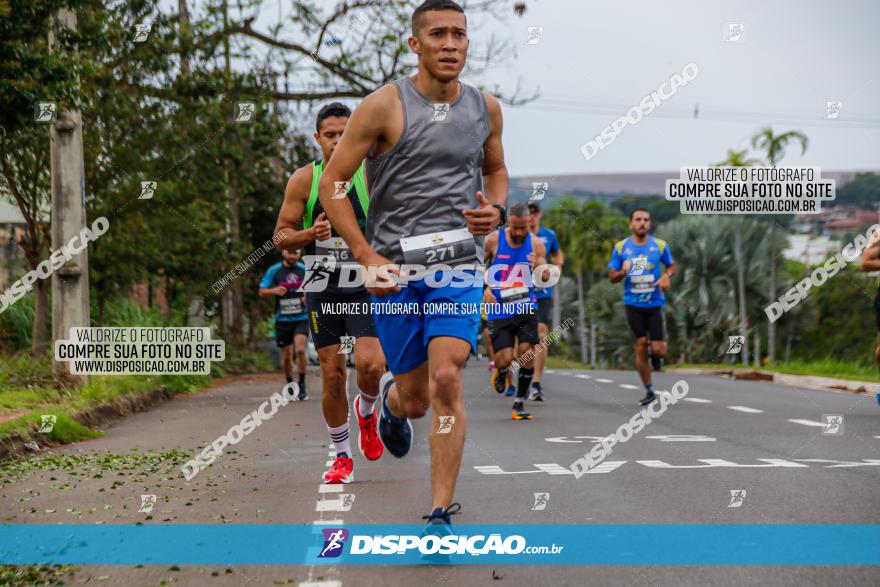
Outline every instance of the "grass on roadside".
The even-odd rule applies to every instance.
[[[858,381],[878,381],[878,368],[830,359],[823,359],[815,361],[791,361],[787,363],[778,363],[770,367],[763,367],[757,370],[762,371],[798,375],[827,377]],[[668,368],[735,369],[757,369],[753,366],[742,364],[710,364],[682,364],[668,365]]]
[[[127,395],[145,394],[163,388],[174,394],[188,393],[206,388],[210,385],[212,378],[244,373],[274,371],[271,361],[265,352],[227,346],[226,361],[212,363],[211,375],[169,375],[153,376],[143,375],[91,376],[88,384],[77,390],[61,390],[54,387],[51,352],[37,361],[27,352],[0,356],[0,437],[15,432],[27,438],[34,438],[35,431],[39,429],[42,415],[55,415],[57,419],[51,432],[38,434],[44,441],[63,444],[98,437],[103,434],[79,424],[73,416]]]
[[[792,361],[788,363],[779,363],[770,368],[764,367],[756,370],[768,372],[775,372],[794,375],[817,376],[843,379],[857,381],[878,381],[878,368],[830,359],[823,359],[815,361]],[[715,369],[719,370],[740,369],[757,369],[753,366],[744,364],[710,363],[684,363],[680,364],[667,364],[664,368],[672,369],[681,368]],[[588,370],[592,367],[576,361],[554,357],[548,357],[546,367],[552,369],[571,369]]]
[[[549,356],[547,360],[545,367],[551,369],[569,369],[588,370],[592,368],[590,365],[584,364],[577,361],[556,357]]]
[[[26,353],[4,357],[0,365],[0,421],[0,436],[17,432],[28,438],[33,438],[41,423],[41,415],[53,415],[57,417],[51,432],[39,433],[42,440],[63,444],[102,436],[101,432],[89,429],[75,421],[75,415],[129,394],[146,394],[162,387],[173,393],[187,393],[207,387],[211,380],[211,376],[194,376],[174,375],[152,376],[125,375],[117,376],[92,376],[88,384],[76,391],[56,389],[52,384],[52,364],[50,355],[36,361]]]

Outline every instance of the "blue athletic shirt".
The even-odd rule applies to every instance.
[[[653,285],[660,277],[662,273],[661,263],[667,267],[673,263],[673,259],[668,244],[663,240],[649,235],[646,242],[641,245],[636,244],[631,237],[618,242],[614,248],[607,268],[614,270],[620,270],[625,260],[632,260],[632,265],[624,280],[624,304],[629,306],[642,307],[662,307],[665,303],[665,295],[658,286]]]
[[[498,247],[489,269],[490,285],[499,285],[491,289],[497,303],[502,305],[500,309],[511,309],[516,311],[487,312],[487,319],[491,321],[514,317],[515,316],[534,313],[535,298],[531,284],[531,271],[528,260],[528,255],[533,252],[532,241],[530,233],[521,246],[514,248],[508,244],[504,229],[499,229]],[[492,271],[495,266],[504,266],[503,269]]]
[[[555,232],[551,229],[541,226],[536,235],[545,245],[547,262],[550,263],[551,256],[560,250],[558,240]],[[552,286],[544,288],[534,288],[534,294],[537,299],[552,297]]]
[[[307,319],[304,294],[301,289],[306,271],[305,265],[298,261],[294,267],[287,267],[281,262],[272,265],[263,276],[260,283],[260,288],[266,289],[276,287],[280,285],[287,289],[287,294],[283,296],[275,296],[275,321],[297,321]]]

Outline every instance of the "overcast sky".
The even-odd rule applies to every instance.
[[[527,107],[505,108],[505,146],[511,175],[628,171],[666,171],[684,166],[714,163],[723,158],[728,147],[745,148],[755,130],[771,122],[775,130],[801,129],[811,141],[803,159],[794,148],[783,164],[807,164],[835,170],[880,169],[880,115],[878,111],[880,39],[880,6],[877,2],[759,1],[737,2],[593,2],[570,0],[530,0],[528,13],[521,19],[511,18],[509,30],[518,40],[517,56],[487,79],[509,87],[518,76],[526,87],[539,87],[542,98]],[[628,127],[616,140],[588,162],[580,153],[579,147],[690,61],[697,63],[700,75],[636,126]],[[744,24],[742,42],[726,41],[727,22]],[[542,39],[535,45],[525,45],[528,26],[543,26]],[[826,101],[843,102],[838,120],[825,120]],[[694,121],[693,110],[698,102],[701,116]],[[602,110],[588,107],[597,103],[612,106]]]
[[[721,2],[696,1],[650,1],[604,2],[581,0],[527,0],[528,12],[520,19],[511,12],[505,23],[475,17],[469,22],[473,45],[484,43],[492,32],[515,41],[516,53],[481,77],[465,80],[514,91],[518,79],[524,91],[539,89],[541,98],[523,107],[505,106],[504,144],[511,176],[601,172],[670,171],[684,166],[711,164],[723,159],[728,148],[747,148],[751,134],[770,123],[777,132],[798,128],[808,135],[811,143],[804,158],[793,147],[782,164],[802,164],[837,170],[875,170],[880,168],[880,114],[878,110],[880,38],[880,4],[867,0],[829,3],[812,0]],[[691,61],[699,66],[699,76],[637,125],[627,127],[616,140],[588,162],[580,152],[580,147]],[[265,0],[259,12],[258,29],[267,30],[286,12],[284,0]],[[740,42],[726,40],[728,23],[744,24]],[[825,120],[827,101],[842,102],[838,119]],[[526,45],[529,26],[544,28],[541,40],[535,45]],[[329,10],[339,4],[334,0],[317,0]],[[699,118],[692,114],[699,103]]]

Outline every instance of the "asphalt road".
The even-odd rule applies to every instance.
[[[667,390],[680,378],[688,382],[689,394],[625,444],[619,444],[599,468],[577,480],[567,466],[636,413],[642,392],[635,372],[550,371],[544,375],[545,404],[529,404],[534,421],[510,421],[510,399],[491,392],[485,362],[472,361],[465,375],[468,436],[456,497],[463,507],[456,523],[478,524],[813,523],[880,524],[880,410],[870,397],[692,375],[656,374],[656,389]],[[179,474],[179,458],[157,463],[139,457],[147,451],[198,450],[222,434],[280,387],[277,376],[260,376],[227,384],[196,395],[178,397],[149,412],[133,415],[106,430],[106,436],[52,452],[76,455],[63,470],[29,470],[3,487],[0,508],[5,523],[190,523],[195,524],[420,523],[430,504],[426,421],[415,423],[416,445],[404,460],[386,457],[372,464],[355,456],[355,481],[341,490],[354,498],[348,511],[339,511],[339,495],[323,492],[320,479],[331,451],[320,413],[317,379],[309,378],[311,400],[290,404],[188,483]],[[880,568],[868,566],[444,566],[323,566],[146,566],[78,566],[71,581],[113,585],[256,585],[288,584],[441,586],[466,585],[880,585]],[[138,511],[143,493],[158,496],[151,520]],[[826,415],[843,415],[843,433],[827,434]],[[115,454],[117,463],[102,471],[93,454]],[[535,493],[549,493],[545,509],[535,509]],[[675,549],[677,544],[640,544],[643,550]],[[267,549],[295,549],[292,544],[266,544]],[[730,492],[742,490],[743,500],[732,500]]]

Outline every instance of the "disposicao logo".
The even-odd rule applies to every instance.
[[[321,553],[317,556],[320,558],[334,558],[338,557],[342,554],[344,544],[349,536],[348,530],[341,528],[327,528],[322,530],[324,537],[324,544]]]

